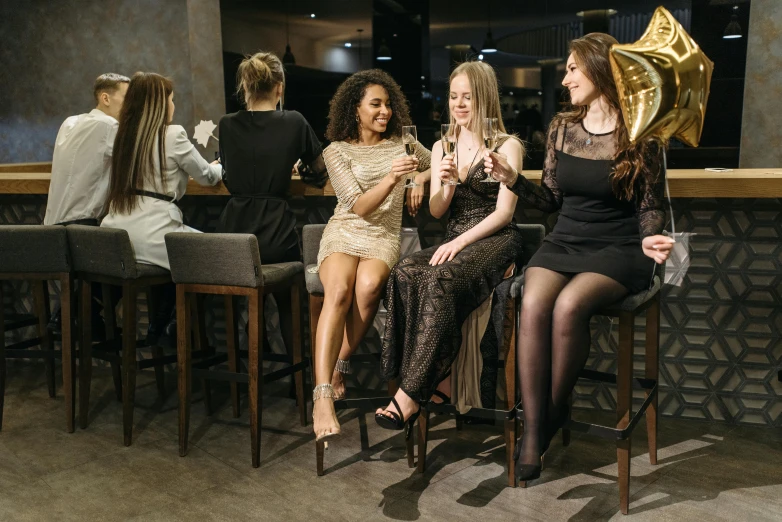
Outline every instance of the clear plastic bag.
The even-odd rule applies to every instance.
[[[691,238],[697,234],[693,233],[671,233],[665,232],[665,235],[673,238],[675,242],[668,258],[665,263],[663,283],[674,286],[680,287],[691,264],[690,245]]]

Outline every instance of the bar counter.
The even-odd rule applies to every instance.
[[[701,170],[670,170],[668,175],[677,232],[696,232],[691,241],[691,266],[681,287],[665,286],[662,294],[660,352],[660,412],[666,416],[782,427],[782,385],[776,377],[782,366],[782,169],[738,169],[727,173]],[[51,163],[31,164],[0,165],[0,224],[37,224],[43,222]],[[190,182],[186,196],[180,202],[187,223],[200,231],[213,231],[227,199],[228,192],[222,184],[209,188]],[[319,190],[294,177],[291,187],[291,205],[300,227],[308,223],[325,223],[330,217],[337,202],[330,184]],[[591,353],[587,367],[610,372],[616,364],[617,326],[599,317],[593,321]],[[576,407],[615,411],[615,388],[583,381],[576,387],[575,402]],[[431,218],[426,201],[415,219],[405,213],[403,227],[416,227],[422,248],[441,243],[446,221]],[[32,303],[27,285],[3,283],[6,290],[5,306],[30,312]],[[516,211],[517,222],[544,224],[549,231],[558,217],[519,204]],[[359,351],[378,351],[384,320],[382,309]],[[224,331],[220,309],[211,308],[206,318],[213,340],[219,341]],[[642,366],[645,334],[639,321],[636,330],[635,358]],[[363,371],[362,382],[384,389],[373,367]],[[540,171],[523,172],[531,180],[540,180]],[[272,350],[282,350],[281,339],[271,339]]]
[[[671,198],[782,198],[782,169],[738,169],[728,172],[713,172],[702,169],[670,169],[668,174]],[[0,164],[0,194],[47,194],[52,163],[29,163],[27,164]],[[336,196],[330,182],[322,189],[306,185],[298,178],[294,176],[291,188],[291,196]],[[222,183],[212,187],[202,186],[190,180],[186,195],[199,196],[225,196],[230,194]],[[536,183],[540,183],[541,171],[524,171],[525,176]]]

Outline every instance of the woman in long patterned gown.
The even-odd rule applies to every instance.
[[[483,134],[484,118],[497,118],[501,134],[495,150],[504,155],[511,164],[520,170],[524,152],[520,140],[506,134],[501,119],[497,79],[491,66],[480,61],[463,63],[450,76],[449,106],[452,124],[457,125],[456,155],[444,155],[441,142],[435,143],[432,153],[433,172],[430,199],[430,212],[436,219],[450,210],[445,241],[442,245],[417,252],[403,259],[394,267],[388,281],[386,296],[387,322],[383,340],[381,367],[383,376],[388,379],[400,378],[400,386],[389,407],[376,411],[377,424],[389,429],[401,429],[407,424],[411,427],[418,414],[420,402],[428,400],[439,384],[438,396],[443,400],[449,399],[449,375],[463,341],[462,325],[471,313],[490,298],[496,286],[513,270],[522,246],[521,234],[512,223],[517,197],[500,183],[482,183],[488,177],[483,171]],[[459,185],[446,184],[458,176]]]

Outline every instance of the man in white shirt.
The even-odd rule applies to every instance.
[[[129,78],[118,74],[109,73],[98,76],[92,88],[97,107],[88,113],[67,118],[60,128],[57,136],[53,155],[52,168],[44,225],[69,224],[98,225],[98,220],[105,214],[103,209],[108,191],[114,139],[118,128],[118,119],[129,83]],[[103,332],[102,319],[98,312],[99,308],[93,303],[93,334],[99,340]],[[59,305],[52,315],[48,328],[54,332],[59,332],[61,328],[61,315]],[[94,285],[93,294],[98,300],[102,298],[101,285]],[[115,301],[117,296],[111,296]]]
[[[67,118],[60,128],[56,139],[53,157],[51,178],[44,224],[97,224],[102,215],[108,189],[114,139],[118,128],[118,119],[130,78],[109,72],[96,78],[93,91],[97,107],[88,113]]]

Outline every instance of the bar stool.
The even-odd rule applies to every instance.
[[[516,412],[518,403],[516,388],[516,362],[515,343],[521,299],[521,291],[524,280],[523,269],[516,276],[507,279],[497,286],[496,293],[505,292],[508,296],[504,315],[503,334],[501,338],[501,347],[503,354],[499,367],[505,370],[505,409],[479,408],[471,407],[468,416],[504,422],[504,436],[506,447],[506,458],[508,473],[508,485],[515,487],[514,463],[513,456],[516,441],[517,425]],[[433,412],[458,415],[455,405],[428,403],[421,406],[422,410],[418,422],[418,458],[417,471],[421,473],[425,472],[429,422],[429,414]],[[525,266],[542,243],[545,236],[545,226],[535,224],[520,224],[516,227],[521,231],[523,239],[523,249],[517,266]]]
[[[309,297],[310,340],[313,380],[314,380],[315,343],[318,323],[324,300],[324,289],[318,273],[311,273],[310,269],[317,265],[317,257],[322,236],[326,226],[322,224],[304,225],[302,234],[303,238],[303,257],[306,268],[305,273],[306,286]],[[395,382],[389,382],[387,395],[375,397],[363,397],[338,400],[334,402],[335,411],[350,409],[357,409],[363,415],[367,413],[373,413],[377,408],[386,406],[389,400],[389,396],[393,396],[397,389]],[[318,476],[322,476],[324,472],[324,465],[325,441],[316,442],[316,468]],[[379,362],[379,354],[354,354],[351,358],[351,362]],[[413,437],[406,439],[408,466],[414,468],[414,460]],[[362,430],[366,429],[363,419],[359,422]],[[362,443],[366,440],[366,436],[362,434]]]
[[[164,356],[159,348],[152,349],[154,357],[137,362],[136,357],[137,348],[146,344],[138,344],[136,339],[137,317],[137,295],[140,290],[171,282],[170,273],[162,267],[137,262],[128,234],[125,230],[69,224],[66,230],[75,276],[82,284],[79,317],[81,329],[81,345],[79,367],[79,416],[81,429],[87,428],[89,417],[89,398],[91,383],[93,350],[95,357],[121,365],[124,445],[129,446],[132,441],[136,371],[155,366],[158,376],[162,376],[163,366],[176,361],[175,354]],[[122,333],[119,347],[114,339],[92,346],[91,317],[92,296],[90,282],[122,287]],[[106,306],[109,315],[113,317],[111,306]],[[115,354],[121,350],[121,358]]]
[[[50,313],[49,308],[48,281],[55,280],[61,283],[62,309],[62,335],[61,352],[66,414],[66,428],[69,433],[74,432],[75,395],[72,318],[70,296],[73,282],[65,228],[61,226],[21,225],[0,226],[0,430],[2,426],[6,375],[6,358],[44,358],[46,365],[46,379],[50,398],[55,398],[55,374],[54,359],[58,357],[54,350],[52,337],[47,328]],[[4,318],[2,281],[9,280],[29,280],[33,290],[35,317],[17,316],[7,324]],[[37,324],[38,337],[21,341],[5,347],[5,331]],[[28,350],[27,348],[40,344],[41,350]]]
[[[617,422],[615,428],[568,419],[563,428],[563,445],[568,446],[570,439],[570,430],[581,432],[616,441],[617,450],[619,494],[621,512],[627,515],[629,508],[629,495],[631,451],[631,436],[641,417],[645,415],[647,431],[650,464],[657,465],[658,378],[661,276],[655,276],[649,289],[626,297],[619,302],[601,311],[597,315],[619,319],[619,336],[616,374],[586,369],[582,370],[579,377],[594,381],[617,384]],[[645,313],[645,361],[644,378],[633,378],[634,337],[634,319]],[[632,413],[633,389],[644,389],[645,399],[636,413]]]
[[[262,400],[263,385],[293,374],[301,424],[306,425],[305,372],[308,362],[303,356],[300,297],[304,286],[303,265],[299,262],[291,262],[262,265],[257,238],[249,234],[210,234],[170,233],[165,236],[172,277],[177,287],[179,422],[179,445],[181,457],[187,454],[191,393],[191,376],[198,375],[210,379],[231,381],[235,415],[238,413],[236,382],[249,383],[249,397],[252,467],[260,467]],[[224,295],[226,306],[227,354],[193,364],[190,340],[188,334],[192,296],[196,294]],[[287,290],[291,292],[291,310],[293,325],[293,346],[288,346],[288,356],[283,358],[262,354],[262,342],[264,297],[267,293]],[[249,374],[238,373],[237,367],[239,354],[236,344],[233,296],[248,296],[248,345]],[[262,364],[264,359],[288,363],[287,367],[264,375]],[[209,366],[223,362],[227,358],[230,371],[208,370]]]

